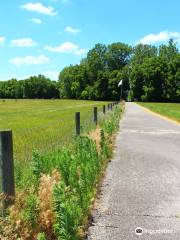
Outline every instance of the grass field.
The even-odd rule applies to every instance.
[[[160,114],[177,121],[180,122],[180,103],[137,103],[140,104],[142,106],[147,108],[155,112]]]
[[[99,111],[102,111],[102,105],[107,105],[107,102],[82,101],[74,100],[4,100],[0,100],[0,130],[13,129],[14,146],[14,150],[15,166],[18,162],[27,167],[30,159],[31,159],[33,150],[37,150],[43,153],[49,152],[52,150],[58,149],[70,141],[75,133],[75,112],[81,112],[81,122],[82,128],[86,128],[92,127],[93,121],[93,106],[97,106],[99,109]]]
[[[25,158],[15,159],[16,166],[15,170],[16,196],[14,204],[7,212],[2,209],[2,203],[0,206],[0,239],[53,239],[72,240],[84,239],[86,234],[86,229],[91,210],[103,172],[113,152],[114,140],[114,134],[119,130],[119,121],[123,111],[123,105],[118,105],[104,115],[102,112],[102,102],[72,101],[66,101],[8,101],[2,103],[1,112],[1,122],[4,129],[7,126],[13,128],[16,143],[20,137],[24,137],[25,142],[28,141],[30,146],[29,151],[33,147],[37,148],[40,142],[44,153],[35,152],[29,162],[21,151],[24,143],[16,144],[16,146]],[[74,115],[75,111],[80,111],[83,119],[84,133],[78,137],[72,138],[74,131]],[[99,110],[99,116],[98,126],[92,123],[93,109],[93,105],[97,105]],[[4,200],[4,196],[0,193],[0,204]],[[61,149],[62,143],[70,142]],[[47,150],[54,144],[52,151]],[[24,136],[24,132],[26,133],[28,127],[29,132]],[[34,138],[37,145],[33,146]],[[9,214],[5,219],[3,214]],[[44,133],[47,138],[44,138]],[[38,138],[39,142],[35,139]]]

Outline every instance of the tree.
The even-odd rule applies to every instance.
[[[179,54],[175,56],[169,62],[168,60],[167,67],[167,74],[166,79],[164,85],[164,98],[166,101],[175,102],[180,102],[180,54]]]
[[[82,59],[80,64],[72,65],[63,69],[60,73],[58,82],[54,82],[42,75],[33,76],[25,80],[19,81],[15,79],[7,81],[0,82],[0,97],[3,98],[58,98],[56,97],[67,98],[97,100],[118,100],[120,97],[120,88],[117,87],[120,80],[123,80],[123,98],[141,101],[163,101],[180,102],[180,54],[176,44],[171,38],[167,45],[162,45],[158,48],[154,46],[139,44],[132,48],[132,47],[126,44],[118,42],[107,46],[103,44],[96,44],[95,47],[88,52],[87,57]]]
[[[131,53],[132,53],[132,49],[129,45],[122,43],[118,42],[120,43],[114,43],[110,45],[108,45],[107,50],[106,56],[108,68],[111,71],[115,70],[119,70],[123,68],[126,64],[127,65],[130,59]]]
[[[86,64],[88,65],[88,71],[89,75],[88,79],[89,81],[89,85],[91,85],[92,86],[97,79],[98,73],[100,71],[105,71],[106,69],[107,64],[106,61],[106,53],[107,49],[106,45],[100,44],[96,44],[94,48],[88,52],[87,56],[87,60]]]
[[[56,82],[54,82],[47,78],[42,75],[37,75],[39,76],[33,76],[28,79],[24,81],[24,98],[43,98],[41,99],[57,98],[59,94],[56,84]]]
[[[73,66],[72,65],[63,69],[59,76],[59,80],[60,96],[66,98],[77,98],[77,99],[81,97],[81,93],[86,86],[87,76],[87,71],[86,66],[83,62],[82,64]]]
[[[143,63],[145,59],[153,57],[156,57],[158,53],[158,49],[154,46],[149,45],[145,44],[140,44],[136,45],[133,49],[133,53],[131,59],[131,65],[136,64],[141,64]]]
[[[170,39],[167,45],[161,45],[159,48],[159,56],[167,61],[169,61],[173,59],[179,55],[179,50],[178,52],[177,44],[172,40],[174,39]]]

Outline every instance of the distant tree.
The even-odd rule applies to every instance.
[[[129,93],[129,97],[133,100],[135,100],[140,101],[143,94],[144,93],[143,90],[144,81],[143,74],[141,66],[142,65],[136,64],[135,63],[131,69],[129,76],[129,87],[130,85]]]
[[[108,45],[106,55],[108,69],[111,71],[115,70],[119,70],[123,68],[126,64],[127,65],[130,59],[132,51],[132,47],[129,46],[129,45],[122,43],[118,42],[120,43],[114,43],[110,45]]]
[[[118,86],[119,80],[120,82],[121,77],[119,77],[119,70],[114,70],[109,72],[108,80],[108,84],[107,95],[108,99],[113,100],[119,100],[120,98],[120,90]]]
[[[131,65],[137,64],[141,64],[143,63],[145,59],[153,57],[156,57],[158,53],[158,49],[154,46],[149,45],[145,44],[140,44],[136,45],[133,49],[133,53],[131,59]]]
[[[120,88],[117,87],[120,80],[123,80],[123,96],[125,99],[130,98],[139,101],[180,101],[180,91],[179,74],[180,62],[179,57],[180,55],[175,43],[171,39],[167,45],[162,45],[158,48],[154,46],[143,44],[139,44],[132,48],[131,46],[123,43],[114,43],[107,46],[102,44],[96,44],[94,48],[87,53],[87,58],[82,59],[79,65],[71,66],[64,69],[60,74],[59,82],[60,86],[60,92],[62,97],[71,98],[76,98],[100,100],[106,100],[110,99],[112,100],[119,99],[120,95]]]
[[[54,82],[42,75],[33,76],[25,80],[18,81],[15,79],[0,82],[0,98],[59,98],[57,97],[66,98],[98,100],[118,100],[120,97],[120,89],[118,86],[119,81],[123,79],[123,97],[126,99],[131,98],[129,99],[140,101],[163,101],[180,102],[180,54],[176,44],[171,38],[168,43],[168,44],[157,47],[145,44],[139,44],[134,47],[128,45],[120,42],[109,44],[111,45],[96,44],[95,47],[88,52],[87,57],[82,59],[80,64],[72,65],[63,69],[60,73],[58,82]]]
[[[87,57],[87,62],[86,62],[88,66],[88,76],[89,84],[92,86],[95,82],[97,80],[98,72],[101,71],[105,71],[107,66],[106,57],[106,53],[107,49],[106,45],[100,44],[96,44],[94,48],[88,52]]]
[[[144,81],[143,89],[144,93],[141,97],[141,100],[146,101],[155,101],[159,102],[163,100],[163,95],[167,72],[165,69],[167,68],[167,64],[165,61],[161,61],[158,57],[154,57],[145,60],[141,67]]]
[[[178,50],[177,45],[174,41],[173,39],[170,39],[167,45],[164,45],[164,44],[159,47],[159,56],[167,61],[169,61],[173,59],[179,55],[179,51]]]
[[[59,80],[60,96],[66,98],[81,98],[81,94],[84,88],[86,87],[87,75],[86,65],[84,64],[79,64],[81,65],[70,66],[63,69],[59,76]]]
[[[23,93],[25,98],[43,98],[41,99],[57,98],[59,94],[56,84],[56,82],[54,82],[47,78],[42,75],[37,75],[39,76],[33,76],[28,79],[24,81],[24,90],[23,88],[24,93]]]
[[[167,73],[164,85],[164,96],[163,96],[166,101],[175,102],[180,102],[180,54],[179,54],[175,56],[169,61],[167,61],[167,68],[166,68]],[[165,69],[164,70],[165,72]]]
[[[14,99],[21,98],[58,98],[59,96],[59,92],[57,86],[57,82],[52,81],[42,75],[37,75],[39,76],[34,76],[27,79],[18,81],[19,80],[14,79],[7,81],[0,82],[0,98],[16,98]]]
[[[3,98],[21,98],[22,96],[21,86],[19,82],[15,79],[10,79],[12,80],[0,82],[0,97]]]

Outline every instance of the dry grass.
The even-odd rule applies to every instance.
[[[10,209],[10,214],[9,218],[0,219],[0,223],[2,228],[0,232],[0,240],[15,240],[19,239],[24,240],[33,240],[37,239],[38,232],[46,232],[46,239],[49,240],[55,239],[53,230],[53,226],[55,218],[53,210],[53,189],[55,185],[62,179],[58,171],[54,170],[51,175],[42,175],[40,179],[39,189],[36,195],[38,202],[38,215],[36,225],[32,227],[29,223],[24,220],[23,216],[23,212],[26,207],[26,200],[28,196],[33,193],[28,192],[18,193],[16,196],[15,203]],[[37,211],[37,208],[32,210]]]
[[[101,141],[101,130],[99,126],[97,126],[97,128],[89,133],[89,137],[94,141],[95,141],[98,152],[100,153],[101,147],[101,143],[100,145]]]

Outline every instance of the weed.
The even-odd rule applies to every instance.
[[[26,224],[32,228],[34,228],[36,226],[38,218],[39,213],[38,202],[37,196],[33,194],[29,194],[31,195],[27,196],[25,203],[24,209],[22,213],[22,219]]]
[[[37,237],[37,240],[46,240],[45,233],[39,233]]]

